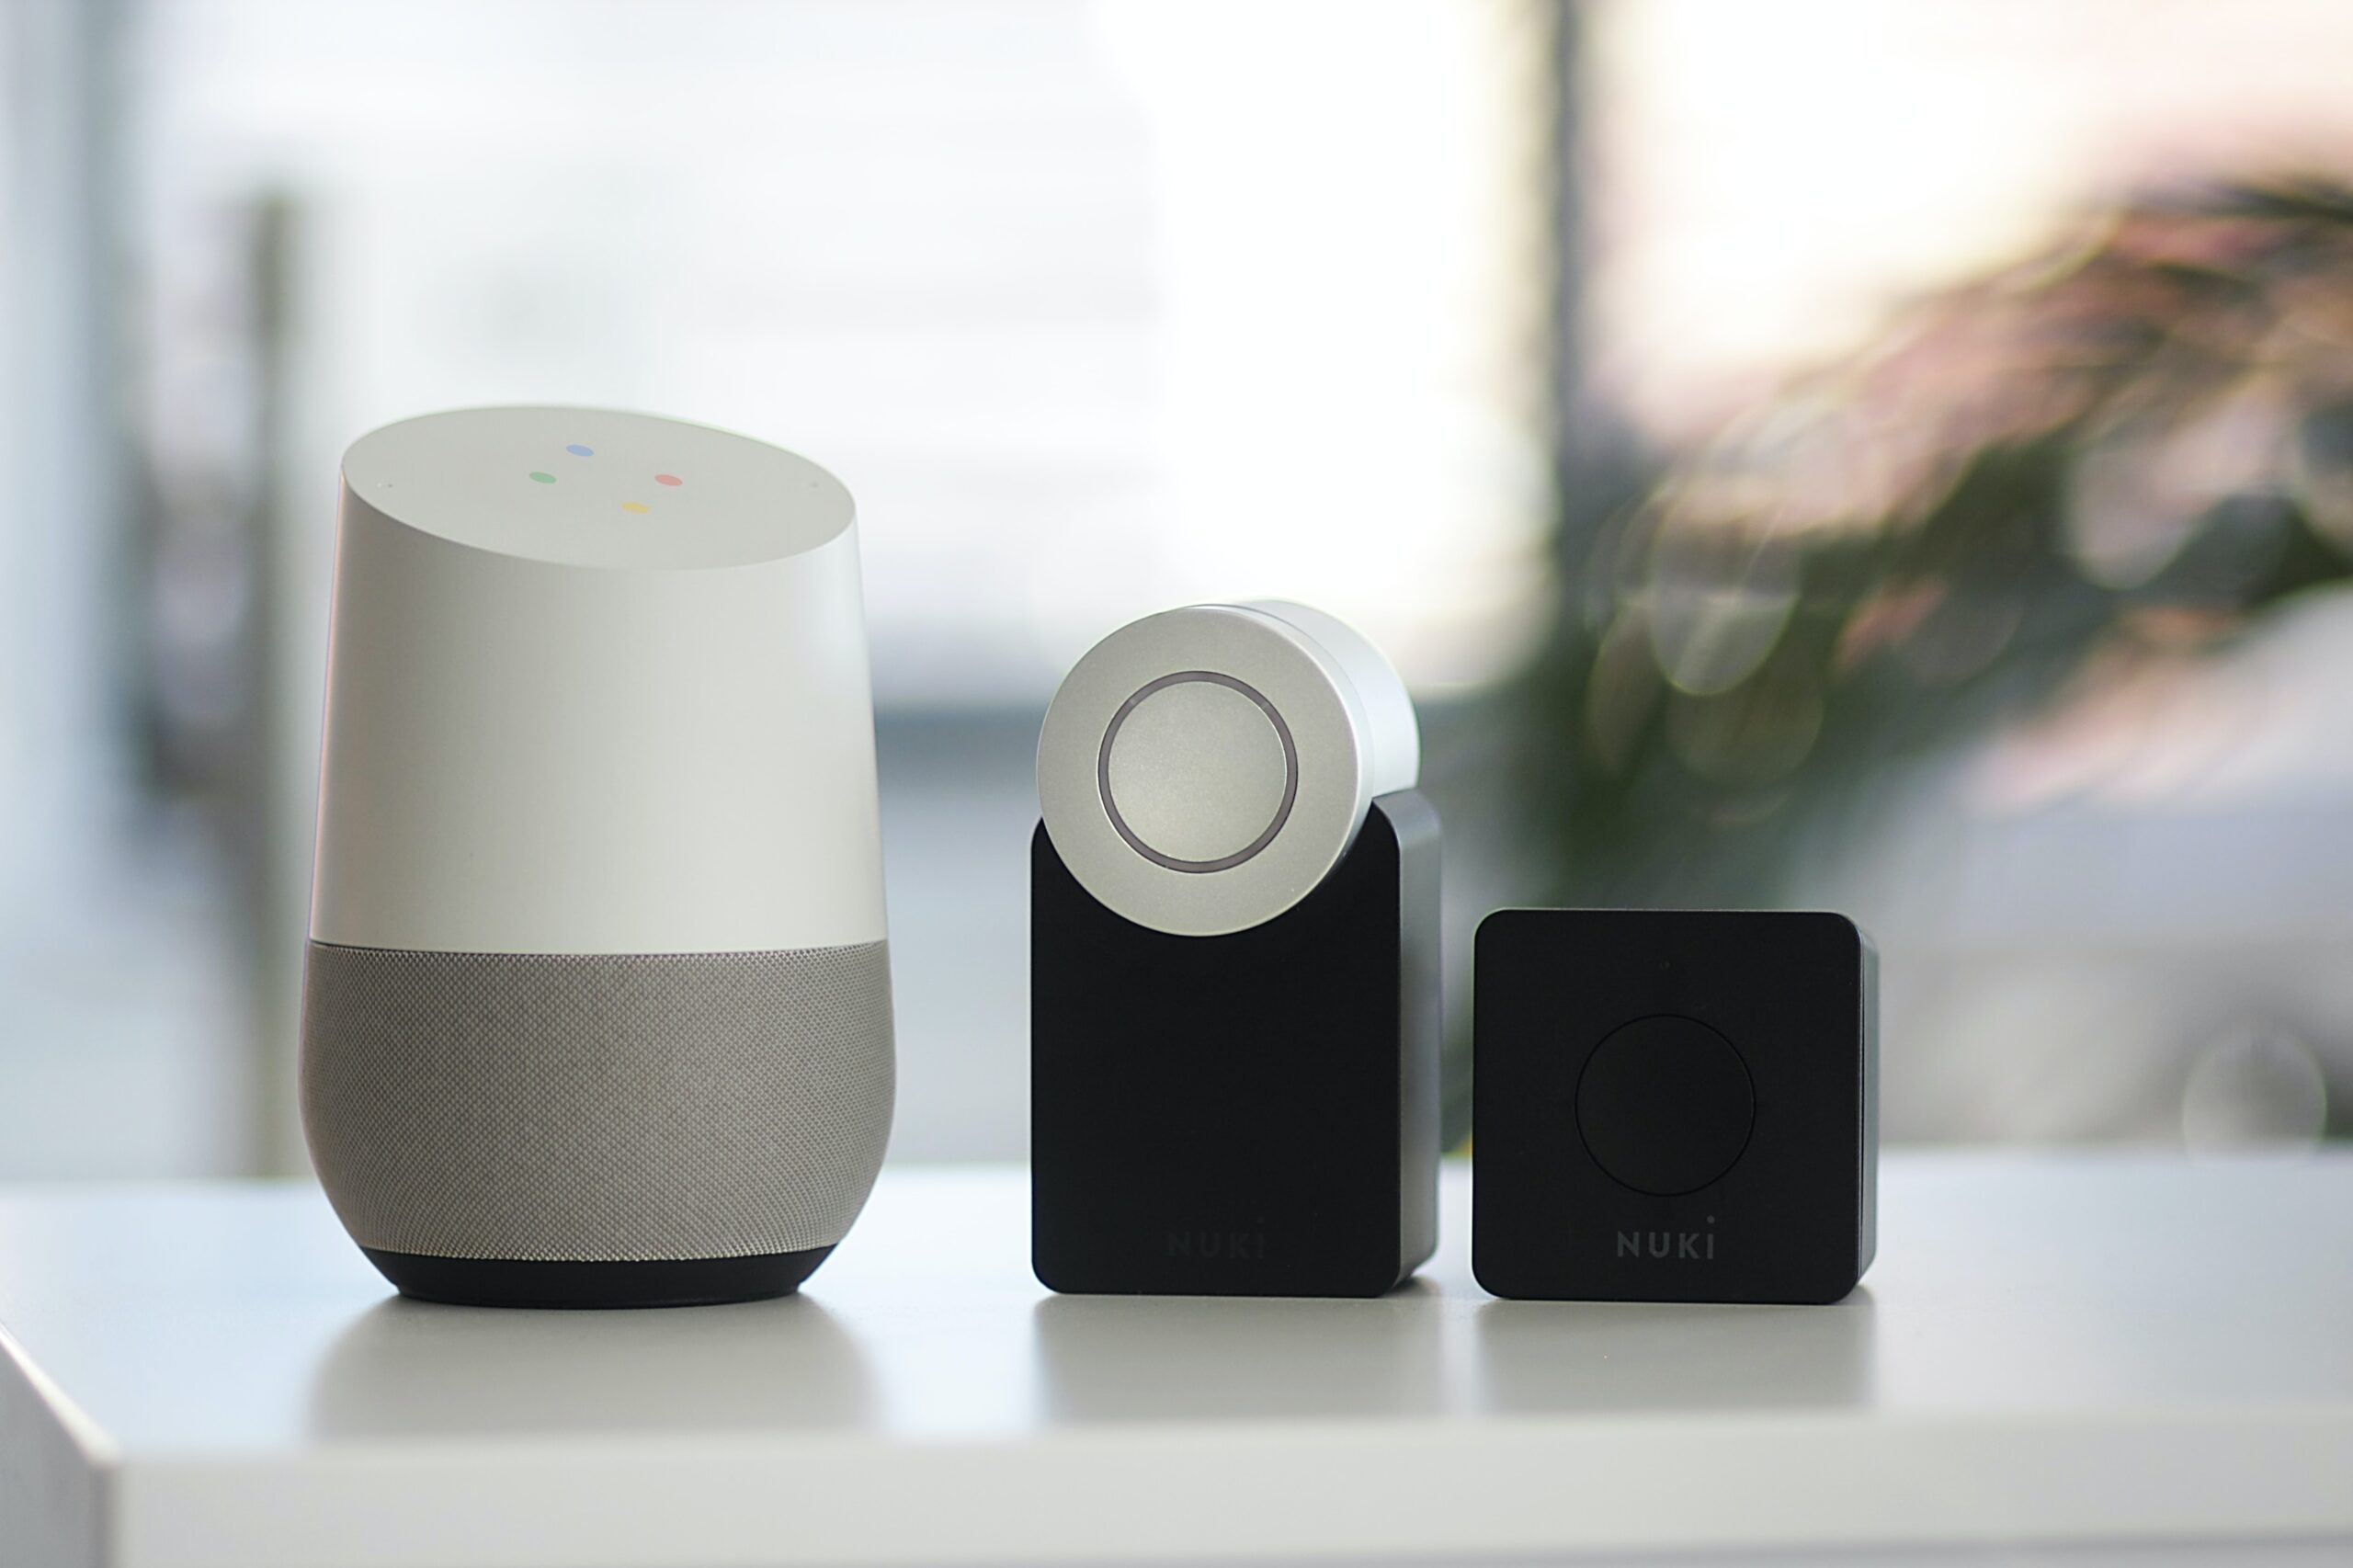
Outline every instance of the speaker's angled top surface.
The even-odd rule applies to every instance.
[[[666,417],[595,409],[517,406],[452,411],[407,419],[375,430],[356,442],[344,457],[345,481],[353,494],[398,522],[452,541],[503,554],[563,564],[650,569],[738,566],[798,554],[831,541],[855,519],[851,495],[833,475],[802,457],[753,438]]]
[[[1411,704],[1398,677],[1370,643],[1342,623],[1302,606],[1266,603],[1194,606],[1147,618],[1114,632],[1087,653],[1065,678],[1047,714],[1039,752],[1040,805],[1057,853],[1088,892],[1128,920],[1176,936],[1214,936],[1249,928],[1283,913],[1320,882],[1351,844],[1372,798],[1415,784],[1419,745]]]

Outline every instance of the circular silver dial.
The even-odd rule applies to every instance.
[[[1393,684],[1395,677],[1361,640],[1336,653],[1328,639],[1355,636],[1327,619],[1283,606],[1196,606],[1148,618],[1115,632],[1081,659],[1059,689],[1046,719],[1039,754],[1040,797],[1048,833],[1066,866],[1093,896],[1130,921],[1175,935],[1211,936],[1248,928],[1283,913],[1319,883],[1351,844],[1375,792],[1410,784],[1417,749],[1402,688],[1376,693],[1372,717],[1356,684],[1370,667]],[[1376,766],[1373,734],[1404,710],[1404,762]]]

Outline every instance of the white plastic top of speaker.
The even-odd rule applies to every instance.
[[[344,459],[345,480],[353,493],[392,519],[443,539],[504,554],[558,563],[642,569],[738,566],[798,554],[824,544],[851,525],[855,511],[849,493],[835,477],[805,458],[757,440],[699,425],[636,414],[574,408],[503,407],[434,414],[383,426],[355,442]]]
[[[1417,724],[1402,682],[1373,645],[1339,620],[1300,605],[1266,602],[1188,607],[1147,618],[1112,633],[1080,660],[1060,687],[1045,719],[1039,753],[1039,794],[1048,834],[1063,862],[1089,893],[1128,920],[1176,936],[1214,936],[1248,928],[1279,915],[1317,887],[1352,844],[1373,798],[1415,784],[1419,756]]]
[[[411,419],[363,436],[346,455],[336,555],[312,936],[335,945],[479,953],[661,953],[776,950],[877,941],[884,935],[870,687],[852,499],[841,483],[805,458],[747,437],[670,419],[611,411],[528,406],[471,410]]]

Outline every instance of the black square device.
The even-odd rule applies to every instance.
[[[1501,910],[1480,926],[1475,954],[1473,1270],[1483,1288],[1506,1298],[1828,1303],[1848,1294],[1874,1256],[1877,1144],[1877,952],[1854,921],[1824,913]]]

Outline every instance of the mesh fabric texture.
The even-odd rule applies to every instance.
[[[795,1252],[838,1243],[862,1207],[884,1154],[895,1087],[887,944],[738,953],[544,955],[385,950],[311,943],[302,1010],[301,1108],[313,1164],[345,1227],[365,1247],[442,1256],[556,1261],[677,1259]]]

